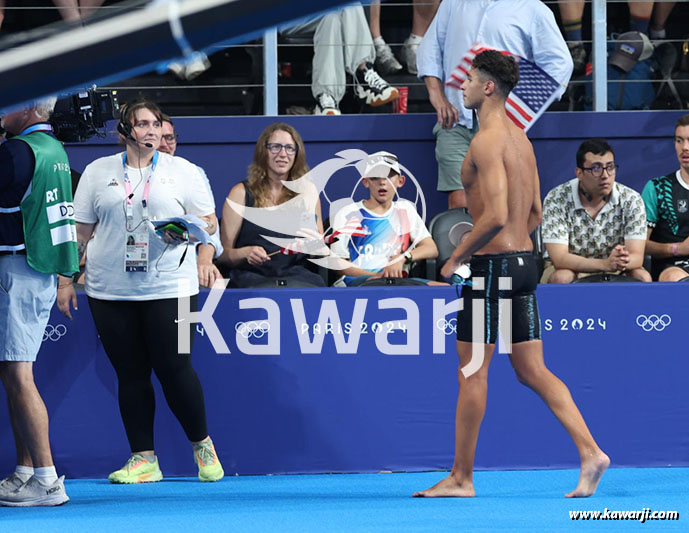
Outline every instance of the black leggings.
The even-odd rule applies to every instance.
[[[144,301],[108,301],[89,298],[89,303],[96,327],[107,355],[115,370],[118,378],[118,394],[120,411],[132,452],[154,450],[153,426],[155,410],[155,398],[151,378],[153,369],[162,386],[167,403],[184,430],[188,439],[193,442],[201,441],[208,436],[204,398],[200,381],[191,364],[191,354],[178,354],[177,333],[178,302],[176,298]],[[193,313],[197,308],[197,295],[190,298],[190,309]],[[193,346],[193,330],[191,336]]]

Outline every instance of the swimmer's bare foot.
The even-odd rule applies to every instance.
[[[475,497],[475,491],[472,482],[465,482],[460,484],[454,477],[449,476],[432,487],[423,491],[415,492],[412,497],[426,497],[430,498],[435,497]]]
[[[581,467],[579,481],[577,487],[571,492],[565,495],[568,498],[577,498],[588,497],[595,493],[599,482],[603,474],[610,464],[610,458],[600,450],[597,454],[583,461]]]

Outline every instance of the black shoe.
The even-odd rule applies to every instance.
[[[389,85],[374,69],[372,63],[366,63],[366,67],[357,70],[354,76],[355,86],[355,95],[369,105],[375,107],[380,106],[395,100],[399,97],[399,93],[397,89]]]

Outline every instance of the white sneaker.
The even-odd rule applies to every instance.
[[[338,105],[334,98],[328,94],[324,93],[317,96],[317,104],[314,111],[314,115],[341,115]]]
[[[207,56],[202,52],[196,52],[188,58],[172,62],[167,65],[168,70],[174,73],[180,79],[192,80],[193,79],[210,68],[210,62]]]
[[[10,476],[0,481],[0,500],[23,485],[24,482],[14,471]]]
[[[64,485],[64,476],[62,476],[53,483],[49,485],[43,485],[34,474],[26,483],[0,498],[0,505],[17,507],[40,506],[57,506],[68,502],[69,498],[66,493]]]
[[[408,72],[413,75],[417,75],[418,73],[416,58],[418,48],[422,39],[413,35],[411,35],[404,41],[401,53],[402,60],[406,67]]]
[[[192,57],[190,61],[185,65],[184,75],[187,80],[192,80],[210,68],[211,65],[207,55],[201,52],[196,52]]]
[[[376,70],[383,75],[395,74],[403,69],[403,67],[395,57],[390,47],[387,43],[383,42],[382,44],[375,44],[375,50],[376,54],[375,65]]]

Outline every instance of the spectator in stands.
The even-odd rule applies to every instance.
[[[53,0],[53,3],[56,7],[65,21],[80,21],[96,14],[97,10],[104,2],[104,0]]]
[[[287,36],[313,37],[314,47],[312,83],[312,93],[317,102],[314,114],[321,115],[340,115],[339,104],[345,94],[347,73],[353,76],[355,96],[367,104],[376,107],[393,101],[399,97],[398,91],[383,79],[374,68],[375,49],[363,8],[359,2],[347,7],[333,11],[323,16],[306,20],[298,25],[281,29],[281,33]]]
[[[641,196],[630,188],[615,182],[618,166],[615,162],[613,150],[604,139],[590,139],[581,144],[576,155],[575,177],[550,191],[544,200],[542,236],[551,262],[544,270],[543,281],[551,283],[569,283],[580,277],[600,273],[615,273],[629,276],[640,281],[652,281],[649,273],[642,267],[646,234],[646,216]]]
[[[652,16],[649,26],[649,36],[653,41],[663,40],[667,38],[666,30],[665,26],[668,18],[676,3],[675,1],[659,1],[654,4]]]
[[[71,22],[80,21],[94,15],[99,7],[103,4],[104,0],[53,0],[53,4],[60,15],[65,22]],[[4,18],[4,9],[6,4],[6,0],[0,0],[0,28]]]
[[[408,72],[413,75],[417,75],[416,56],[419,45],[437,10],[440,0],[413,0],[413,15],[411,32],[403,44],[400,56],[403,63]],[[402,70],[403,66],[395,57],[390,47],[383,39],[380,26],[381,10],[381,1],[373,1],[370,6],[370,17],[369,24],[376,52],[375,68],[383,75],[394,74]]]
[[[651,39],[665,39],[665,22],[676,2],[657,2],[654,10],[654,1],[648,1],[628,0],[629,12],[629,31],[637,31],[649,35]],[[579,75],[584,74],[587,60],[587,54],[582,37],[582,20],[585,4],[584,0],[559,0],[559,8],[566,40],[572,56],[574,65],[574,74]],[[649,21],[651,23],[649,31]]]
[[[477,131],[478,125],[470,110],[466,109],[459,91],[443,85],[474,43],[479,42],[488,47],[507,51],[533,61],[562,85],[558,97],[563,95],[572,72],[572,60],[551,10],[539,0],[498,0],[491,2],[472,2],[461,0],[444,0],[423,39],[417,55],[418,76],[425,81],[431,103],[437,113],[437,123],[433,130],[436,137],[436,157],[438,164],[438,190],[449,193],[448,208],[466,207],[466,199],[460,176],[460,170],[471,140]]]
[[[389,152],[382,151],[368,156],[362,183],[369,191],[368,199],[354,203],[341,209],[335,214],[332,225],[333,232],[339,232],[339,239],[334,242],[331,248],[334,255],[349,260],[353,265],[341,271],[343,277],[334,285],[343,286],[356,286],[373,277],[389,277],[396,278],[407,277],[413,262],[439,256],[437,247],[415,207],[411,202],[399,198],[397,191],[405,182],[397,157]]]
[[[55,138],[48,120],[56,102],[56,98],[49,98],[2,116],[1,126],[15,137],[0,145],[0,339],[0,379],[6,392],[17,454],[16,471],[0,482],[0,504],[13,506],[60,505],[69,501],[64,485],[64,476],[58,478],[50,449],[48,413],[34,382],[33,368],[56,297],[57,288],[56,273],[70,275],[78,271],[77,248],[74,233],[74,216],[59,211],[72,203],[70,165],[62,144]]]
[[[234,287],[249,287],[274,282],[281,279],[296,282],[302,285],[324,286],[322,277],[306,268],[307,260],[303,253],[293,253],[286,247],[282,247],[266,238],[286,238],[295,237],[295,232],[302,227],[323,234],[320,204],[315,187],[310,183],[305,186],[311,194],[301,194],[283,185],[283,181],[297,181],[309,172],[303,140],[295,128],[285,123],[273,123],[264,130],[257,141],[247,179],[232,188],[223,207],[221,237],[224,252],[218,263],[224,269],[229,269],[230,284]],[[291,219],[294,224],[291,228],[281,222],[283,216]],[[259,213],[255,218],[248,213]]]
[[[223,252],[219,236],[219,232],[215,232],[210,239],[211,245],[205,245],[201,244],[197,245],[197,264],[199,284],[205,287],[212,287],[215,280],[222,277],[220,273],[213,263],[213,259],[220,256]],[[175,131],[173,122],[169,115],[162,113],[162,128],[161,142],[158,150],[174,157],[178,144],[177,145],[178,136]],[[198,170],[204,178],[209,193],[212,197],[209,181],[205,172],[202,168],[197,166]]]
[[[78,241],[81,251],[88,245],[85,287],[94,322],[106,353],[117,374],[119,407],[132,454],[123,467],[109,475],[111,483],[133,483],[159,481],[163,477],[154,449],[153,423],[155,411],[155,398],[150,374],[154,370],[161,384],[168,404],[191,443],[200,481],[220,480],[224,473],[208,433],[203,391],[189,354],[179,353],[178,342],[178,298],[187,299],[192,313],[197,307],[198,281],[196,261],[185,245],[177,245],[175,240],[160,241],[150,227],[150,220],[193,214],[206,221],[209,234],[216,231],[215,205],[204,179],[196,166],[181,158],[158,152],[162,133],[162,113],[156,104],[143,100],[122,108],[118,130],[126,144],[126,152],[100,158],[87,166],[80,180],[74,202]],[[61,278],[57,306],[71,319],[70,302],[76,309],[76,297],[68,279]],[[129,235],[134,237],[135,245],[126,245]]]
[[[681,117],[676,123],[674,136],[675,148],[680,168],[676,171],[649,181],[645,186],[642,193],[648,221],[648,232],[646,250],[652,257],[652,278],[661,281],[680,281],[689,276],[689,114]]]

